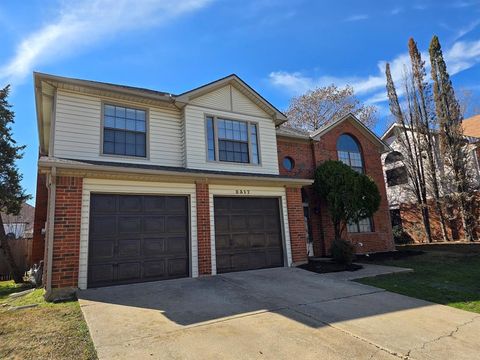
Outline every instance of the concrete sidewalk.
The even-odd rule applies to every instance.
[[[480,316],[475,314],[384,291],[380,289],[332,277],[339,274],[321,275],[298,269],[279,268],[236,273],[195,279],[186,279],[94,289],[80,292],[80,304],[88,325],[100,359],[252,359],[296,359],[396,359],[401,358],[424,359],[472,359],[480,355],[480,345],[477,339],[480,329]],[[369,266],[369,274],[375,270]]]

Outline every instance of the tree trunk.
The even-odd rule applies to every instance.
[[[426,206],[427,205],[422,204],[422,217],[426,235],[428,243],[432,243],[432,237],[430,223],[430,217],[428,209]]]
[[[0,246],[9,267],[11,273],[16,284],[17,283],[23,283],[23,275],[22,273],[16,264],[12,254],[9,242],[6,235],[2,219],[0,215]]]

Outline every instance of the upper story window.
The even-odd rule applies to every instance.
[[[258,131],[257,124],[244,121],[231,120],[214,117],[207,117],[206,121],[207,139],[207,146],[208,160],[215,161],[259,164]]]
[[[357,222],[348,223],[347,226],[347,231],[350,233],[364,233],[373,232],[373,220],[370,218],[367,218],[360,220]]]
[[[392,151],[386,156],[385,161],[385,165],[387,165],[395,163],[399,161],[403,161],[404,157],[403,156],[400,152],[396,151]]]
[[[338,159],[359,173],[363,173],[363,163],[361,151],[357,141],[351,136],[347,134],[343,134],[338,138],[337,143],[337,147]]]
[[[146,110],[129,108],[120,106],[105,104],[103,111],[104,115],[103,132],[103,154],[142,157],[146,157]]]

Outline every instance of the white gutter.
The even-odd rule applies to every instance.
[[[53,166],[49,175],[49,180],[47,184],[49,190],[48,207],[47,230],[46,238],[47,244],[47,273],[46,285],[47,295],[51,288],[53,261],[53,251],[54,229],[55,206],[56,192],[56,168],[57,167]]]
[[[241,175],[222,173],[222,174],[198,172],[187,172],[166,170],[137,168],[121,167],[107,165],[103,165],[79,163],[69,163],[65,162],[39,159],[38,164],[40,168],[52,168],[91,171],[107,171],[119,173],[158,175],[173,177],[186,177],[194,179],[203,178],[201,179],[209,178],[214,179],[237,180],[241,179],[262,182],[276,182],[285,184],[300,185],[310,185],[315,181],[312,179],[306,179],[269,176]]]

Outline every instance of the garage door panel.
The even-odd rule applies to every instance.
[[[250,253],[250,257],[249,258],[250,262],[249,267],[252,269],[258,269],[270,266],[270,265],[272,265],[267,262],[267,255],[266,253],[262,251],[263,252],[254,252]]]
[[[248,227],[248,217],[244,215],[239,215],[235,216],[231,216],[230,219],[230,227],[231,231],[234,231],[243,230]]]
[[[166,260],[162,259],[164,260],[150,261],[145,261],[143,266],[144,270],[144,277],[147,278],[155,278],[166,277]]]
[[[250,253],[246,252],[248,253],[236,253],[231,255],[230,258],[230,269],[241,270],[248,270],[250,267]]]
[[[112,234],[116,232],[116,217],[114,216],[97,216],[91,220],[90,229],[92,234],[99,235],[108,234]]]
[[[172,254],[181,254],[186,252],[187,250],[187,244],[184,237],[170,237],[166,239],[165,238],[166,245],[167,243],[166,249],[167,253]]]
[[[168,262],[168,275],[171,277],[178,277],[185,273],[188,269],[188,263],[189,262],[184,259],[169,259]]]
[[[230,247],[231,247],[235,249],[248,249],[250,246],[249,236],[247,232],[242,234],[232,234],[231,237]]]
[[[140,262],[135,262],[133,263],[118,263],[117,268],[117,278],[120,282],[121,281],[133,280],[141,278],[141,269],[142,267]]]
[[[166,208],[169,212],[170,213],[177,213],[184,214],[186,211],[187,203],[185,198],[177,197],[167,197],[166,200]]]
[[[100,241],[96,241],[91,243],[89,249],[91,255],[90,258],[90,262],[99,262],[111,259],[114,255],[115,241],[113,240],[104,240]]]
[[[143,229],[144,232],[161,233],[165,233],[165,217],[163,216],[148,216],[143,218],[144,222]]]
[[[219,215],[216,213],[221,211],[221,209],[217,209],[215,206],[215,230],[216,234],[221,234],[225,232],[228,232],[230,228],[229,221],[229,216]]]
[[[169,216],[165,219],[166,227],[166,231],[164,231],[168,234],[186,234],[187,230],[187,226],[188,222],[186,217],[184,216]]]
[[[89,278],[89,282],[98,283],[108,283],[113,281],[114,279],[114,265],[112,264],[104,264],[102,265],[97,265],[89,266],[89,272],[88,276]]]
[[[141,239],[119,239],[118,242],[118,257],[122,258],[126,258],[130,257],[132,258],[139,257],[141,254]]]
[[[95,208],[96,213],[113,213],[117,212],[117,198],[110,195],[104,195],[98,194],[91,198],[91,204],[92,208]]]
[[[229,249],[230,247],[230,236],[228,235],[220,235],[216,234],[215,237],[216,248],[219,250]]]
[[[125,217],[123,216],[118,218],[118,233],[122,234],[123,233],[138,233],[142,231],[141,217],[136,216],[132,217]]]
[[[165,252],[165,239],[161,238],[144,238],[143,247],[143,252],[145,257],[154,257],[163,255]]]
[[[263,230],[265,221],[263,216],[259,216],[255,215],[256,216],[249,216],[248,219],[248,225],[249,229],[254,230],[252,231],[259,230]]]
[[[184,196],[126,195],[108,194],[91,194],[89,250],[88,287],[104,286],[118,284],[184,277],[189,275],[188,206],[188,199]]]
[[[264,198],[214,197],[215,244],[216,250],[217,272],[220,273],[278,266],[283,266],[283,250],[279,206],[278,198]]]
[[[165,197],[161,197],[145,196],[144,199],[144,212],[147,213],[151,213],[164,212],[165,210],[165,205],[166,201]]]
[[[250,234],[249,236],[249,240],[250,246],[254,248],[259,247],[265,247],[266,243],[266,237],[265,233],[257,233],[255,234]]]
[[[132,212],[137,213],[142,212],[142,203],[143,197],[141,196],[135,196],[125,195],[123,196],[119,196],[118,199],[118,210],[125,213],[130,213]]]

